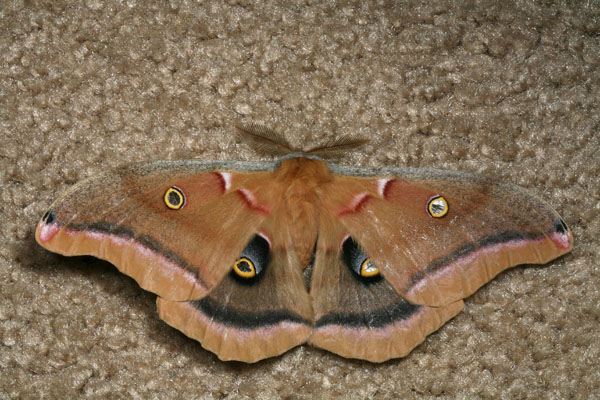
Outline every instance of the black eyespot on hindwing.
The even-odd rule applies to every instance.
[[[239,258],[234,263],[231,275],[239,281],[247,283],[253,283],[254,281],[262,276],[271,259],[270,248],[269,242],[262,236],[257,234],[251,240],[242,252]]]
[[[341,256],[343,261],[357,277],[366,282],[378,280],[381,278],[380,272],[378,268],[364,252],[352,237],[348,236],[343,242]]]

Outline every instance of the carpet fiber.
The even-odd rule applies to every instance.
[[[590,398],[600,393],[600,110],[600,6],[598,2],[472,1],[423,2],[391,1],[289,2],[213,1],[4,1],[0,6],[0,379],[0,398],[259,398],[409,398],[432,397],[497,399]],[[234,135],[235,121],[261,123],[283,133],[295,145],[318,144],[342,135],[358,134],[371,139],[371,143],[339,160],[341,164],[364,166],[410,166],[472,171],[521,186],[547,200],[563,217],[575,235],[574,251],[544,266],[523,266],[506,271],[466,300],[464,310],[406,357],[379,365],[344,358],[304,345],[283,355],[251,365],[224,362],[160,320],[155,309],[155,295],[144,291],[110,264],[90,257],[66,258],[47,252],[34,242],[34,226],[55,197],[77,181],[108,168],[135,161],[190,159],[268,160]]]

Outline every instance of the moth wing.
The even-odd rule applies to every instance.
[[[308,343],[335,353],[344,357],[363,359],[373,362],[381,362],[406,355],[429,335],[461,311],[464,302],[458,301],[442,307],[434,307],[412,304],[401,297],[384,277],[380,276],[364,278],[355,273],[348,261],[341,244],[347,236],[345,227],[337,221],[334,215],[321,215],[322,219],[316,251],[310,289],[315,316],[314,329]]]
[[[412,303],[433,306],[443,306],[467,297],[503,270],[523,263],[545,263],[569,251],[572,247],[572,234],[558,214],[543,201],[512,185],[501,184],[466,173],[417,169],[365,169],[332,167],[332,171],[337,174],[331,185],[332,190],[325,191],[323,196],[326,207],[335,211],[338,219],[372,259],[388,282],[406,299]]]
[[[213,288],[230,269],[232,264],[264,219],[268,207],[258,192],[271,173],[272,165],[187,161],[137,164],[112,170],[80,182],[55,201],[39,223],[36,230],[36,240],[45,248],[64,255],[92,255],[113,263],[119,270],[135,279],[141,287],[167,299],[182,300],[201,298]],[[178,209],[168,207],[166,201],[172,202]],[[176,191],[168,199],[167,192],[172,189]],[[235,170],[253,170],[252,174]]]
[[[264,264],[259,275],[251,279],[242,279],[232,271],[204,298],[192,301],[178,302],[158,298],[157,303],[160,317],[170,325],[200,342],[204,348],[213,352],[222,360],[236,360],[250,363],[281,354],[290,349],[305,342],[312,331],[312,314],[311,300],[305,287],[302,274],[303,268],[295,252],[286,227],[281,226],[281,216],[273,215],[268,217],[258,230],[257,237],[248,246],[249,250],[243,251],[255,267]],[[264,240],[268,239],[269,254],[261,257],[252,248],[253,242]]]

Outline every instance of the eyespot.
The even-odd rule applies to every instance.
[[[256,278],[260,278],[264,271],[270,261],[270,245],[266,238],[257,234],[252,239],[243,250],[239,258],[234,262],[232,270],[232,276],[240,281],[248,283],[252,283]]]
[[[430,216],[435,218],[439,218],[443,217],[448,213],[449,207],[447,202],[445,198],[439,195],[433,197],[428,201],[427,206],[427,210]]]
[[[185,197],[183,191],[175,186],[170,187],[165,193],[164,197],[164,201],[167,207],[174,210],[178,210],[182,208],[185,204]]]
[[[380,273],[379,269],[363,251],[355,240],[349,236],[344,241],[342,244],[341,255],[343,262],[358,276],[362,278],[376,278],[380,277]]]
[[[247,278],[252,278],[256,276],[256,269],[254,263],[249,259],[245,257],[240,257],[234,264],[233,270],[239,277],[249,279]]]
[[[360,274],[363,277],[373,277],[378,275],[379,274],[379,270],[371,260],[370,258],[366,258],[361,265]]]

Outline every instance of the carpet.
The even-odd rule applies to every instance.
[[[600,184],[600,7],[597,2],[537,1],[441,1],[430,4],[416,1],[228,1],[13,1],[0,4],[0,235],[0,398],[158,398],[162,399],[459,398],[503,399],[592,398],[600,393]],[[163,159],[268,160],[233,133],[236,121],[260,123],[284,134],[293,145],[318,144],[346,134],[368,137],[371,143],[342,157],[338,163],[359,166],[408,166],[470,171],[519,185],[547,200],[562,216],[575,234],[574,251],[543,266],[520,266],[504,272],[465,301],[465,309],[405,358],[377,364],[343,358],[309,346],[300,346],[283,355],[250,365],[221,360],[157,318],[155,297],[106,262],[89,257],[68,258],[49,253],[34,242],[34,226],[56,196],[81,179],[122,164]]]

